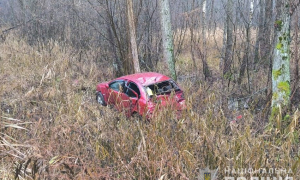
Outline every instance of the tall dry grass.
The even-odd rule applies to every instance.
[[[226,116],[220,107],[219,100],[222,93],[217,84],[208,84],[195,79],[188,79],[178,82],[184,90],[189,111],[185,112],[178,120],[171,109],[166,109],[160,112],[157,117],[150,122],[140,121],[133,118],[128,119],[121,113],[107,107],[102,107],[95,102],[95,87],[98,82],[104,81],[112,78],[112,71],[105,64],[97,63],[93,52],[88,52],[79,62],[76,54],[69,49],[60,47],[56,42],[49,42],[50,49],[41,50],[28,46],[24,41],[9,37],[0,46],[1,79],[0,98],[1,105],[0,164],[0,179],[198,179],[200,170],[208,166],[211,169],[219,169],[219,179],[224,179],[225,170],[228,166],[232,168],[292,168],[295,179],[300,177],[299,165],[300,161],[299,138],[299,120],[300,113],[297,111],[288,117],[278,125],[268,124],[259,120],[257,115],[246,110],[230,112],[230,116]],[[232,121],[238,115],[244,116],[236,122]]]

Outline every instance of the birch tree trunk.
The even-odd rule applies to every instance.
[[[140,68],[139,63],[138,54],[136,40],[135,24],[134,20],[133,9],[133,5],[132,0],[127,0],[127,10],[128,22],[130,35],[130,39],[131,49],[132,57],[134,68],[134,72],[136,73],[140,72]]]
[[[177,80],[177,77],[175,67],[174,51],[173,42],[173,34],[171,25],[171,21],[169,4],[169,0],[159,0],[158,3],[159,3],[160,11],[160,18],[162,33],[162,39],[164,55],[164,60],[168,63],[168,67],[172,77],[175,80]]]
[[[290,30],[291,16],[289,11],[290,7],[289,0],[278,0],[276,5],[277,13],[275,22],[274,27],[275,25],[275,41],[276,41],[274,49],[274,56],[272,70],[272,92],[273,90],[272,99],[272,115],[278,114],[279,108],[284,108],[288,106],[290,95],[290,40]]]

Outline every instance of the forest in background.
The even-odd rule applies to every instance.
[[[189,111],[178,121],[170,109],[165,109],[151,123],[138,122],[133,118],[129,119],[109,108],[100,107],[95,100],[95,90],[97,83],[110,80],[121,75],[134,73],[130,36],[130,27],[127,16],[127,0],[72,0],[68,1],[46,0],[0,0],[0,78],[1,82],[0,95],[1,110],[0,151],[0,177],[4,179],[155,179],[196,179],[199,175],[199,170],[204,168],[219,169],[219,177],[224,177],[226,167],[236,168],[281,168],[292,169],[294,178],[299,177],[300,152],[299,147],[299,59],[299,10],[297,1],[290,1],[292,10],[290,24],[290,97],[288,107],[279,111],[279,115],[270,122],[272,94],[272,75],[278,76],[282,73],[272,73],[274,54],[276,47],[276,32],[281,24],[276,20],[278,13],[277,8],[280,0],[256,0],[170,0],[170,10],[173,35],[175,69],[177,74],[177,81],[184,90]],[[163,42],[158,1],[133,0],[133,17],[135,28],[138,60],[141,72],[152,71],[160,72],[171,76],[168,65],[163,56]],[[235,119],[242,114],[242,119]]]

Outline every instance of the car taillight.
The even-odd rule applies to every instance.
[[[183,100],[184,98],[184,93],[183,92],[181,93],[176,95],[176,100],[179,101]]]

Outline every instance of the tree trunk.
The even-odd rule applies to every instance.
[[[205,79],[206,80],[209,76],[210,78],[210,71],[209,67],[207,63],[207,50],[206,35],[207,25],[206,21],[207,19],[206,14],[207,4],[206,0],[203,0],[202,5],[202,37],[203,52],[201,58],[202,60],[203,72]]]
[[[173,42],[173,34],[171,25],[171,21],[169,4],[169,0],[159,0],[158,3],[159,3],[160,11],[160,18],[162,33],[162,37],[164,54],[164,58],[167,63],[168,61],[169,72],[170,70],[171,75],[174,80],[177,80],[177,77],[175,67],[174,51]]]
[[[118,36],[115,24],[113,14],[110,9],[110,5],[108,0],[106,0],[106,13],[107,23],[107,30],[109,42],[111,43],[112,50],[114,54],[114,62],[113,60],[114,73],[115,77],[119,77],[125,74],[127,74],[125,68],[123,67],[126,62],[125,62],[123,53],[122,48],[122,44],[119,39],[120,39]]]
[[[220,89],[222,89],[224,93],[221,97],[221,102],[223,111],[224,111],[226,115],[228,111],[228,101],[226,93],[225,93],[230,84],[232,74],[231,73],[232,56],[233,42],[233,2],[232,0],[228,0],[226,6],[226,19],[224,24],[224,28],[222,53],[222,57],[220,60],[220,71],[223,71],[222,82]],[[228,82],[227,85],[224,83]]]
[[[264,14],[265,19],[264,26],[263,39],[261,42],[260,47],[262,64],[267,68],[268,68],[271,62],[271,58],[270,54],[271,50],[271,28],[273,25],[273,1],[271,0],[266,0],[265,3],[265,16]]]
[[[294,56],[293,54],[294,59],[294,63],[293,80],[294,78],[293,86],[292,90],[293,94],[295,93],[298,87],[299,79],[299,62],[298,47],[299,49],[298,43],[299,39],[298,35],[299,31],[299,23],[298,25],[299,19],[299,11],[295,12],[294,29],[294,39],[293,37],[294,45]]]
[[[210,0],[210,12],[208,24],[208,31],[210,32],[212,29],[212,24],[214,16],[214,0]],[[214,27],[214,29],[213,32],[215,29]]]
[[[112,50],[114,55],[113,64],[113,69],[114,75],[115,77],[119,77],[123,75],[123,72],[121,66],[122,68],[122,64],[121,62],[118,58],[117,51],[115,45],[113,44],[111,44]],[[111,28],[111,26],[109,25],[107,25],[107,29],[108,39],[113,43],[114,41],[113,35],[111,34],[113,34]]]
[[[136,40],[136,36],[135,27],[133,11],[133,5],[132,0],[127,0],[127,11],[128,21],[130,36],[130,41],[132,57],[134,68],[134,72],[136,73],[140,72],[140,67],[139,63],[137,47]]]
[[[250,75],[249,68],[250,64],[250,60],[251,56],[250,57],[251,47],[251,29],[253,17],[253,14],[254,0],[252,0],[250,1],[249,18],[249,22],[245,22],[246,34],[246,44],[245,51],[244,53],[242,62],[239,76],[238,80],[238,84],[240,85],[244,76],[245,72],[245,70],[247,70],[248,88],[248,93],[251,93]]]
[[[190,48],[191,54],[193,65],[193,69],[192,69],[194,73],[196,71],[197,73],[197,67],[196,63],[195,50],[196,44],[195,39],[196,39],[194,34],[195,24],[196,24],[195,21],[195,17],[196,16],[192,15],[191,14],[189,23],[190,33]],[[193,0],[192,3],[192,10],[196,9],[195,8],[195,0]]]
[[[264,9],[265,5],[264,0],[259,0],[259,16],[260,16],[258,24],[258,32],[255,46],[254,59],[254,64],[256,64],[260,61],[261,49],[261,43],[264,39],[264,24],[265,18]]]
[[[289,102],[290,96],[290,37],[290,27],[291,17],[289,12],[290,8],[289,0],[277,0],[276,8],[277,12],[276,18],[274,26],[275,26],[275,41],[276,43],[274,49],[274,55],[272,71],[272,92],[273,90],[272,99],[272,116],[279,114],[279,108],[286,108]]]
[[[228,0],[227,2],[226,13],[227,13],[226,20],[226,39],[225,52],[224,63],[223,72],[223,76],[224,78],[229,80],[230,82],[231,74],[232,55],[233,41],[233,2],[232,0]]]

